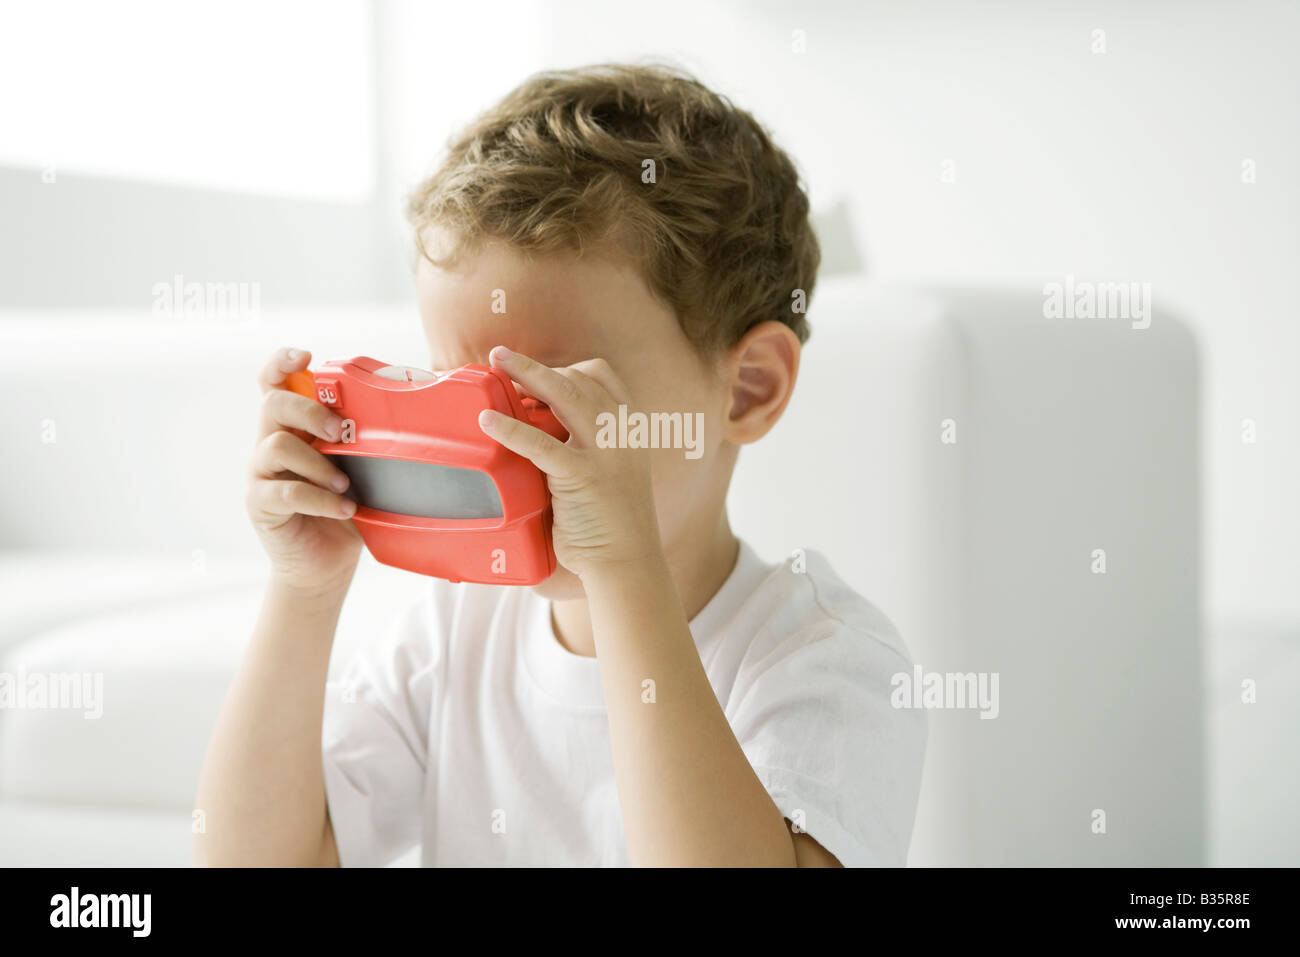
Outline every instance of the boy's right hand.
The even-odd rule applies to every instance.
[[[307,369],[311,355],[304,350],[282,349],[273,354],[258,376],[263,395],[258,441],[252,458],[246,502],[251,521],[272,563],[272,576],[289,586],[311,590],[347,589],[363,543],[351,519],[357,508],[354,502],[341,494],[348,486],[348,477],[309,443],[314,436],[333,441],[339,437],[342,419],[328,407],[285,388],[287,374]]]

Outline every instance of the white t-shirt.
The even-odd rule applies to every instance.
[[[341,862],[345,866],[388,865],[418,848],[425,866],[628,865],[597,660],[569,653],[553,635],[549,601],[524,588],[432,582],[422,599],[403,615],[385,637],[364,648],[327,692],[323,728],[324,773],[328,804]],[[887,618],[843,583],[819,554],[807,553],[805,569],[766,565],[742,542],[738,563],[724,585],[690,624],[706,673],[736,737],[777,807],[847,866],[904,865],[915,811],[926,736],[925,711],[890,706],[891,677],[912,668],[906,649]]]

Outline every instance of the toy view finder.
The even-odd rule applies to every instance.
[[[564,441],[568,434],[546,405],[520,395],[511,379],[500,370],[472,363],[443,374],[358,357],[327,362],[313,372],[292,373],[285,384],[292,390],[331,407],[344,421],[339,441],[314,440],[312,444],[350,477],[349,495],[359,504],[353,520],[372,556],[385,564],[456,582],[529,585],[543,581],[554,571],[556,562],[551,543],[551,505],[545,475],[528,460],[508,450],[484,434],[478,426],[478,413],[487,408],[523,420]]]

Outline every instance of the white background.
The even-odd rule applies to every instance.
[[[1299,614],[1300,472],[1300,325],[1291,286],[1300,253],[1300,136],[1298,132],[1300,7],[1287,3],[723,3],[480,2],[464,4],[69,2],[5,4],[0,32],[0,164],[266,194],[371,205],[393,242],[372,283],[375,298],[409,298],[400,201],[454,129],[535,69],[649,56],[682,64],[759,116],[801,163],[818,211],[849,210],[853,235],[829,225],[827,259],[832,268],[864,267],[874,278],[1039,286],[1065,278],[1151,283],[1156,308],[1177,310],[1199,333],[1203,362],[1206,608],[1212,619],[1293,619]],[[26,267],[48,270],[52,306],[95,275],[63,260]],[[277,259],[266,256],[254,275],[269,302],[311,297],[277,281]],[[1256,421],[1258,443],[1241,442],[1243,419]],[[1241,182],[1245,160],[1255,163],[1256,183]],[[241,242],[216,230],[207,246]],[[1093,53],[1096,29],[1104,31],[1105,53]],[[795,31],[803,31],[805,53],[794,53]]]

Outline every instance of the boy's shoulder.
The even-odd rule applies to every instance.
[[[810,549],[797,549],[779,564],[766,564],[743,542],[736,570],[713,601],[691,625],[698,642],[719,644],[719,652],[728,645],[748,663],[770,663],[798,652],[805,659],[817,658],[828,662],[865,659],[890,672],[911,667],[906,645],[890,618],[841,578],[824,554]],[[714,613],[720,599],[726,613]],[[736,594],[725,594],[734,587]]]
[[[768,643],[794,640],[813,641],[831,637],[869,641],[906,658],[907,650],[898,630],[885,614],[843,579],[824,555],[812,549],[797,549],[779,564],[762,564],[747,544],[742,546],[737,572],[744,563],[752,563],[763,572],[750,572],[749,595],[737,610],[735,618],[744,619],[751,628],[755,622],[762,622],[762,633],[755,633],[755,640],[761,638]]]

